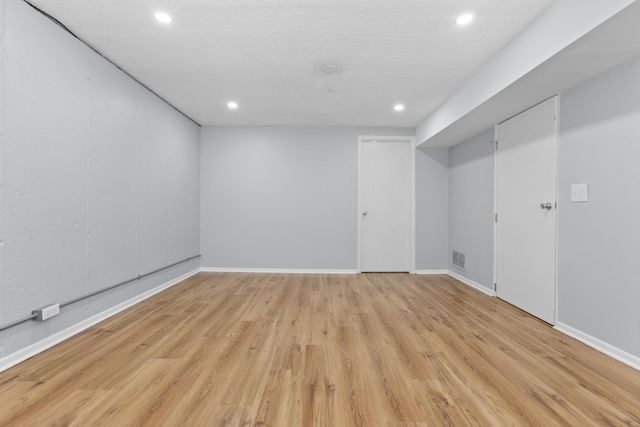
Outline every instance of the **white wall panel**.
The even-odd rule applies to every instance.
[[[29,315],[33,309],[56,300],[62,296],[84,289],[86,274],[84,263],[86,252],[86,158],[88,63],[89,59],[85,46],[53,25],[38,27],[26,32],[24,27],[38,21],[30,7],[18,2],[5,2],[4,33],[4,85],[2,89],[4,115],[5,155],[3,171],[5,186],[5,205],[3,215],[5,227],[5,266],[2,303],[5,308],[5,322]],[[31,340],[31,331],[23,331],[15,340]],[[67,47],[59,52],[48,47],[60,43]]]
[[[0,214],[4,219],[5,205],[4,201],[5,197],[5,180],[3,172],[5,168],[5,125],[4,96],[0,95]],[[5,242],[6,238],[4,221],[0,220],[0,301],[4,301],[5,297],[4,281],[5,263]],[[4,43],[0,41],[0,92],[5,93],[4,72],[5,54]],[[0,34],[4,34],[4,2],[0,2]],[[0,302],[0,323],[5,323],[5,311],[4,304]],[[4,352],[4,343],[0,338],[0,357]]]
[[[168,262],[173,263],[194,254],[191,250],[191,220],[196,218],[190,213],[194,211],[192,202],[193,188],[189,188],[194,185],[192,170],[194,164],[199,164],[199,158],[193,156],[193,150],[186,150],[181,141],[185,139],[185,134],[189,136],[189,129],[184,127],[177,119],[169,119],[167,127],[167,154],[169,161],[166,171],[167,179],[167,189],[168,199],[172,201],[167,205],[168,257]],[[196,177],[196,182],[200,181]]]
[[[640,257],[640,199],[637,195],[637,185],[640,181],[638,126],[640,122],[640,58],[637,58],[563,94],[560,99],[560,163],[558,209],[558,313],[560,322],[640,358],[640,291],[637,275],[637,261]],[[589,202],[572,203],[570,199],[571,184],[588,183]]]
[[[422,148],[416,150],[416,270],[445,270],[447,266],[447,256],[448,238],[447,234],[448,222],[448,182],[449,150],[445,148]]]
[[[3,35],[0,104],[2,119],[0,151],[2,193],[0,243],[0,325],[29,316],[33,310],[47,303],[61,303],[167,265],[170,251],[174,251],[177,261],[200,253],[197,243],[199,199],[194,196],[199,184],[199,127],[176,111],[61,28],[20,0],[6,0],[0,6]],[[60,315],[42,324],[30,321],[0,332],[0,359],[199,266],[199,259],[147,278],[62,308]],[[170,228],[168,213],[174,211],[174,226]],[[177,167],[170,171],[171,157],[177,160]],[[175,242],[170,250],[169,235]],[[168,180],[173,180],[170,195]]]
[[[494,129],[489,129],[451,148],[449,152],[449,238],[448,269],[493,291],[494,221],[494,157],[495,145],[491,142],[494,138]],[[455,250],[465,254],[466,267],[464,272],[452,264],[452,252]]]
[[[140,105],[141,119],[143,123],[141,137],[137,149],[138,172],[137,191],[137,207],[140,220],[138,224],[138,269],[143,272],[148,272],[166,265],[168,261],[168,223],[167,210],[168,196],[167,185],[169,163],[166,124],[166,115],[168,110],[164,106],[145,99]]]
[[[136,254],[136,195],[134,183],[136,179],[137,169],[136,146],[140,136],[140,130],[137,100],[140,94],[137,84],[102,58],[92,54],[89,96],[89,137],[87,141],[87,212],[88,224],[87,233],[88,291],[92,292],[137,275]]]
[[[413,135],[413,129],[367,128],[292,128],[204,127],[202,131],[201,164],[201,218],[203,266],[223,268],[356,270],[357,245],[357,135]]]

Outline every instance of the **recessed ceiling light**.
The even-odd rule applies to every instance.
[[[397,104],[394,106],[394,110],[399,112],[400,111],[404,111],[405,107],[403,104]]]
[[[335,65],[331,64],[327,64],[321,67],[321,71],[324,73],[329,74],[335,73],[338,69],[339,68]]]
[[[229,109],[234,110],[238,108],[238,104],[235,102],[231,101],[230,103],[229,101],[227,105]]]
[[[472,14],[464,14],[460,16],[459,16],[456,21],[458,25],[462,26],[465,25],[466,25],[472,22],[474,17],[473,16]]]
[[[171,16],[164,12],[156,12],[155,15],[155,17],[159,22],[167,24],[172,22],[172,20]]]

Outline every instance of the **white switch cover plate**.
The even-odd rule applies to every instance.
[[[581,184],[573,184],[571,187],[571,202],[588,202],[588,183],[583,183]]]

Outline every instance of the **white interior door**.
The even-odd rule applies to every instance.
[[[359,237],[358,270],[366,272],[408,272],[412,270],[412,231],[413,209],[412,205],[413,177],[413,140],[406,138],[390,139],[386,137],[374,138],[366,138],[360,137],[358,157],[359,165]]]
[[[555,324],[556,290],[556,212],[557,178],[557,97],[552,97],[497,126],[497,182],[496,289],[498,297],[551,324]]]

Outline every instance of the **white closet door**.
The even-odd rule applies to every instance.
[[[406,140],[361,140],[359,146],[359,190],[360,210],[359,214],[360,226],[360,270],[364,272],[409,272],[411,267],[410,259],[411,249],[410,228],[411,214],[410,210],[411,194],[411,167],[413,144]]]
[[[497,153],[497,218],[496,273],[498,297],[551,324],[555,324],[556,290],[556,209],[557,187],[557,97],[553,97],[510,119],[499,125],[497,131],[498,148]]]

